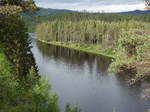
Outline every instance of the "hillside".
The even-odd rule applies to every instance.
[[[32,16],[44,16],[52,14],[61,13],[68,12],[72,12],[74,11],[63,9],[58,9],[44,8],[40,8],[39,10],[33,13],[32,12]],[[29,14],[25,13],[20,14],[23,16],[29,16]]]
[[[122,13],[133,14],[150,14],[150,10],[136,10],[132,11],[124,12]]]

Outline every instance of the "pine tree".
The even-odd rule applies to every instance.
[[[30,41],[29,37],[27,33],[27,29],[26,28],[23,20],[18,14],[18,12],[23,11],[28,11],[25,9],[30,9],[31,6],[31,12],[32,10],[32,5],[30,5],[35,3],[31,1],[17,0],[3,0],[2,2],[1,0],[0,13],[0,43],[5,49],[4,51],[6,55],[9,60],[14,66],[15,72],[19,78],[25,77],[29,72],[31,68],[35,68],[34,69],[37,74],[37,69],[33,55],[31,51]]]

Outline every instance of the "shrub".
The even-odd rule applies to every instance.
[[[144,44],[137,47],[137,55],[138,53],[137,59],[140,61],[150,61],[150,35],[147,40]]]
[[[124,31],[122,32],[118,41],[119,47],[121,47],[121,49],[125,49],[125,50],[129,57],[130,56],[137,56],[137,47],[139,46],[143,46],[143,45],[148,39],[144,31],[145,30],[139,29],[132,29],[128,31]]]

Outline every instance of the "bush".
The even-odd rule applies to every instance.
[[[122,32],[118,41],[119,46],[121,49],[125,49],[126,52],[128,56],[137,56],[137,47],[139,46],[143,46],[144,44],[148,39],[148,37],[146,35],[144,30],[140,29],[132,29],[128,31],[124,31]]]
[[[1,48],[0,53],[0,64],[1,62],[0,69],[0,97],[1,101],[0,102],[0,112],[22,112],[23,109],[24,111],[25,112],[30,112],[28,111],[37,112],[59,112],[59,108],[57,102],[58,98],[57,98],[56,94],[50,91],[50,87],[48,83],[44,78],[35,76],[34,70],[30,70],[30,72],[25,79],[19,80],[17,78],[13,69],[14,69],[12,65],[8,62],[6,57],[3,53],[3,51]]]
[[[137,59],[140,61],[150,61],[150,35],[147,40],[144,44],[137,47],[137,55],[138,53]]]
[[[144,30],[136,29],[130,29],[132,30],[122,32],[118,41],[118,47],[116,51],[117,55],[116,54],[116,59],[111,65],[111,70],[119,72],[122,72],[129,76],[133,76],[132,77],[134,80],[133,84],[140,82],[141,80],[145,80],[149,79],[150,75],[150,43],[150,37],[148,33]]]

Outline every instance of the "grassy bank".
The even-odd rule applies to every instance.
[[[85,52],[99,55],[103,55],[111,58],[115,58],[115,50],[111,49],[107,48],[109,49],[104,49],[100,46],[99,45],[95,45],[91,44],[92,45],[85,44],[81,44],[77,43],[67,42],[53,41],[48,42],[40,39],[37,39],[37,40],[46,44],[57,45],[55,46],[60,46],[73,49],[76,50]]]

